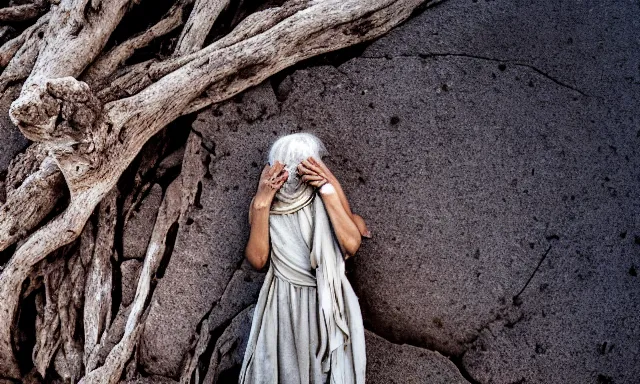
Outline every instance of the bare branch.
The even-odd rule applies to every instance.
[[[50,14],[46,14],[37,20],[38,21],[31,26],[25,29],[21,34],[9,41],[4,44],[0,47],[0,67],[6,67],[9,62],[13,57],[20,47],[35,33],[40,30],[39,28],[47,23],[50,17]]]
[[[132,56],[135,51],[147,45],[155,39],[170,32],[182,24],[183,14],[185,6],[192,1],[183,1],[173,6],[167,13],[163,19],[142,33],[126,41],[100,57],[86,70],[81,79],[86,82],[93,88],[100,85],[107,77],[114,73],[118,66],[123,64],[126,60]]]
[[[46,370],[50,363],[61,342],[60,333],[60,321],[57,309],[57,304],[59,293],[59,288],[64,277],[65,259],[59,257],[56,261],[46,266],[46,270],[44,274],[44,288],[45,286],[44,298],[39,295],[36,300],[38,309],[38,315],[36,318],[36,344],[34,347],[34,365],[41,376],[45,377]]]
[[[117,189],[112,189],[100,204],[99,214],[98,231],[95,242],[94,252],[85,284],[85,302],[83,315],[84,329],[84,356],[83,360],[87,371],[94,368],[96,363],[94,349],[99,344],[102,334],[109,329],[111,318],[111,306],[112,268],[110,260],[113,250],[115,226],[117,219],[117,208],[116,203]]]
[[[3,299],[0,303],[0,315],[3,319],[0,323],[0,367],[0,374],[7,377],[20,378],[20,373],[11,342],[11,333],[19,300],[22,283],[29,275],[34,265],[52,252],[77,238],[93,209],[87,210],[87,207],[95,207],[97,203],[90,194],[78,195],[74,202],[63,213],[31,235],[23,245],[17,249],[15,253],[0,276],[0,295]]]
[[[91,256],[94,251],[96,243],[93,233],[94,229],[91,221],[87,221],[81,235],[79,249],[67,260],[67,268],[68,274],[62,281],[58,298],[58,310],[60,322],[61,347],[56,357],[56,361],[65,366],[66,380],[73,383],[77,382],[83,374],[82,368],[83,362],[83,349],[82,342],[75,337],[78,316],[83,313],[85,298],[85,282]]]
[[[20,295],[20,287],[34,265],[52,251],[76,238],[95,207],[112,187],[148,139],[183,112],[205,89],[210,102],[222,101],[262,81],[271,75],[306,58],[377,37],[405,19],[423,0],[327,0],[323,1],[298,1],[290,4],[300,10],[290,13],[290,6],[271,11],[277,22],[259,22],[257,27],[242,23],[231,36],[238,38],[243,32],[252,36],[229,45],[215,44],[196,53],[185,64],[133,96],[101,105],[87,85],[71,77],[61,77],[70,72],[77,74],[84,66],[77,62],[69,63],[70,68],[64,69],[57,64],[68,60],[65,55],[83,53],[94,55],[87,47],[99,48],[104,45],[92,40],[84,46],[55,51],[48,45],[41,53],[21,97],[13,103],[10,112],[11,118],[29,138],[42,142],[50,150],[63,173],[71,194],[71,202],[64,213],[37,231],[18,249],[0,277],[0,354],[0,374],[16,378],[18,371],[11,343],[11,332]],[[102,3],[101,11],[116,12],[115,3],[123,5],[124,0]],[[100,34],[95,39],[102,40],[102,33],[89,25],[76,33],[85,37],[84,32]],[[52,40],[61,45],[66,45],[58,38],[72,32],[63,26]],[[107,359],[105,365],[121,367],[124,363],[117,354],[113,360]],[[135,338],[141,328],[127,325],[127,332]],[[56,60],[56,64],[47,69],[42,60]],[[130,344],[118,344],[113,351],[129,348]],[[75,19],[78,15],[71,10],[67,18]],[[282,12],[289,14],[282,19]],[[114,380],[103,376],[102,380]]]
[[[7,41],[9,35],[12,34],[15,29],[13,27],[6,25],[2,26],[0,26],[0,41],[3,40]]]
[[[195,6],[191,12],[181,34],[174,52],[174,56],[182,56],[186,54],[192,53],[201,49],[210,30],[216,20],[220,14],[229,4],[229,0],[196,0]]]
[[[0,8],[0,22],[14,22],[25,21],[36,17],[45,12],[48,4],[49,3],[43,0],[38,0],[33,3],[29,4],[18,5],[10,7],[4,8]]]
[[[151,284],[165,251],[167,243],[167,237],[173,227],[180,221],[186,220],[185,215],[187,208],[193,203],[197,188],[197,182],[202,178],[206,171],[203,167],[199,154],[200,150],[200,139],[195,135],[189,137],[186,147],[184,161],[190,171],[184,173],[170,184],[167,190],[157,217],[149,244],[139,280],[135,296],[127,322],[124,336],[108,355],[104,365],[88,373],[81,382],[85,384],[116,384],[121,375],[124,365],[129,358],[137,342],[138,335],[137,331],[142,324],[142,317],[148,305],[148,298],[151,293]]]
[[[0,210],[0,251],[5,249],[37,226],[53,209],[58,201],[64,194],[65,184],[62,174],[52,158],[47,158],[42,163],[37,171],[32,174],[16,189],[9,192],[7,196],[7,200]]]
[[[45,14],[33,25],[26,29],[18,36],[4,44],[0,49],[0,67],[4,67],[4,70],[0,76],[0,92],[3,92],[10,83],[26,78],[32,69],[41,45],[42,37],[50,19],[50,14]]]
[[[205,57],[212,53],[264,32],[288,17],[305,8],[307,0],[294,0],[280,7],[270,8],[250,15],[246,18],[228,35],[216,41],[205,48],[193,53],[160,62],[153,60],[126,68],[119,78],[115,79],[108,88],[101,90],[97,93],[98,98],[104,102],[111,101],[136,94],[162,77],[199,58]]]
[[[109,37],[122,18],[132,0],[115,0],[96,3],[92,2],[92,7],[85,7],[87,0],[68,0],[52,6],[50,24],[45,36],[47,43],[39,53],[34,67],[26,81],[21,98],[28,98],[32,89],[48,79],[69,76],[78,76],[96,57],[105,45]]]

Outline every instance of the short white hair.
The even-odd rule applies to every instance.
[[[283,136],[277,139],[272,145],[269,151],[268,158],[268,163],[272,166],[278,161],[284,164],[289,174],[288,179],[282,187],[285,193],[292,193],[301,186],[301,182],[297,173],[297,166],[304,160],[310,157],[320,159],[328,154],[325,146],[318,137],[310,133],[305,132],[301,132]]]

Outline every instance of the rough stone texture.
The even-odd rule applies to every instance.
[[[142,201],[136,211],[134,211],[130,219],[124,227],[122,239],[123,247],[123,258],[128,259],[144,259],[149,241],[150,240],[158,209],[162,200],[162,187],[156,183],[150,190],[148,194]]]
[[[454,363],[439,353],[405,344],[401,345],[391,343],[370,331],[365,331],[367,354],[367,382],[371,384],[406,384],[417,384],[421,383],[440,384],[458,384],[469,383],[461,375]]]
[[[217,333],[227,325],[231,318],[236,315],[256,301],[264,279],[264,274],[254,270],[246,260],[240,268],[235,272],[218,303],[216,303],[209,316],[210,332]]]
[[[120,266],[121,276],[121,305],[126,307],[130,305],[134,299],[137,288],[137,284],[143,262],[133,259],[123,261]]]
[[[4,204],[6,201],[6,180],[3,180],[1,176],[0,177],[0,204]]]
[[[15,125],[10,120],[8,112],[11,102],[17,98],[20,93],[20,86],[9,86],[5,92],[0,94],[0,173],[4,172],[7,168],[10,162],[15,155],[25,149],[29,142]]]
[[[250,333],[255,306],[251,305],[241,312],[234,318],[221,336],[217,340],[210,361],[207,374],[203,382],[204,384],[225,383],[237,382],[237,376],[243,360]]]
[[[263,161],[264,153],[272,137],[268,136],[256,137],[256,141],[249,146],[250,138],[245,135],[234,145],[217,141],[217,136],[203,136],[203,151],[208,151],[205,161],[208,165],[209,172],[202,181],[201,193],[195,204],[190,210],[185,224],[179,228],[173,253],[153,296],[142,339],[141,354],[141,364],[147,372],[177,378],[181,372],[185,356],[192,346],[196,329],[201,321],[221,298],[235,271],[239,269],[244,258],[244,249],[248,236],[248,206],[255,188],[260,169],[257,164]],[[208,110],[193,123],[197,133],[206,126],[210,130],[218,119]],[[267,92],[263,103],[264,109],[275,113],[277,101],[270,87],[261,87]],[[222,131],[215,132],[223,138],[232,127],[224,126]],[[253,96],[247,96],[253,101],[264,96],[259,92],[253,92]],[[228,106],[236,112],[241,105],[231,102]],[[247,146],[232,152],[233,148],[243,143]],[[236,313],[226,314],[228,321],[234,317]]]
[[[640,34],[640,7],[630,2],[515,2],[451,1],[413,20],[368,48],[363,56],[411,60],[419,54],[437,75],[432,85],[442,85],[439,101],[430,106],[445,119],[436,125],[449,132],[449,149],[435,157],[453,163],[436,169],[440,175],[422,185],[451,203],[442,216],[449,223],[425,222],[425,228],[445,233],[428,236],[423,244],[437,256],[452,255],[449,268],[427,267],[440,275],[435,304],[424,301],[403,304],[403,308],[444,307],[443,328],[451,330],[453,340],[465,340],[463,324],[474,324],[471,316],[485,317],[474,299],[487,309],[492,297],[510,316],[486,324],[464,359],[464,366],[478,382],[575,383],[597,382],[634,383],[640,372],[640,332],[638,268],[640,239],[639,173],[640,41],[629,37]],[[548,247],[553,246],[525,291],[513,301]],[[394,316],[380,304],[371,305],[381,318],[401,320],[407,309]],[[472,269],[490,285],[475,283],[473,275],[459,280],[461,269]],[[455,190],[444,190],[439,186],[445,177],[457,185]],[[360,283],[360,292],[372,292],[374,281]],[[479,258],[474,268],[465,254],[478,255],[473,248],[479,250]],[[456,300],[462,293],[464,310],[444,300]],[[477,186],[469,172],[480,172]],[[427,292],[434,292],[430,283],[422,285]],[[361,258],[358,267],[369,263],[369,258]],[[469,286],[479,291],[473,295],[465,291]],[[428,333],[438,335],[433,326],[425,328]],[[402,303],[402,295],[389,303]],[[424,212],[433,212],[433,202]],[[384,292],[385,298],[397,293]]]
[[[361,56],[336,67],[328,66],[297,70],[277,86],[277,99],[268,82],[199,115],[193,126],[211,155],[199,202],[191,211],[189,224],[179,229],[175,250],[154,294],[140,353],[146,372],[177,377],[199,323],[219,301],[240,261],[248,233],[246,212],[270,143],[279,135],[308,129],[321,137],[332,154],[325,161],[342,182],[356,212],[364,217],[373,234],[347,268],[359,297],[368,329],[388,339],[456,356],[471,378],[481,383],[633,383],[640,374],[640,288],[640,170],[638,114],[640,107],[640,41],[640,6],[627,0],[605,5],[595,1],[526,2],[450,0],[418,16],[368,47]],[[378,355],[373,356],[369,380],[393,381],[399,368]],[[426,367],[412,347],[392,345],[385,348],[413,351],[409,364]],[[368,343],[387,343],[369,335]]]
[[[120,341],[124,334],[127,320],[131,311],[131,306],[121,306],[111,324],[107,333],[103,338],[97,348],[97,358],[100,367],[103,364],[110,352]]]

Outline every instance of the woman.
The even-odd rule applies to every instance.
[[[344,273],[344,259],[354,255],[361,243],[361,237],[370,235],[361,217],[352,213],[345,195],[338,181],[320,159],[327,151],[318,137],[305,133],[297,133],[282,137],[273,144],[269,152],[269,163],[263,169],[256,194],[252,200],[249,215],[251,230],[245,252],[248,260],[255,269],[262,269],[270,259],[270,264],[255,309],[252,325],[239,380],[241,384],[267,383],[296,384],[321,384],[364,383],[366,358],[365,354],[364,331],[358,300]]]

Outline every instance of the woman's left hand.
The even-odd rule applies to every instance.
[[[369,238],[371,237],[371,233],[367,227],[362,217],[352,212],[347,201],[347,199],[337,179],[323,162],[312,157],[310,157],[301,162],[297,168],[298,172],[301,176],[302,181],[307,183],[315,187],[319,188],[329,183],[328,187],[333,186],[327,193],[337,192],[339,196],[344,208],[354,222],[362,236]]]
[[[330,182],[333,175],[322,161],[317,160],[313,157],[309,157],[298,165],[297,169],[302,181],[312,186],[319,188],[325,184]]]

